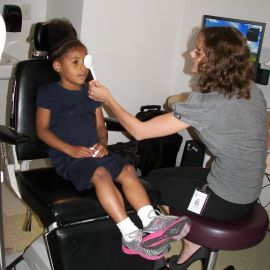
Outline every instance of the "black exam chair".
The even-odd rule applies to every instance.
[[[47,158],[47,146],[38,139],[35,128],[36,94],[37,87],[47,82],[58,80],[58,76],[53,70],[49,61],[45,59],[32,59],[20,62],[16,66],[13,95],[11,122],[11,127],[0,126],[0,136],[2,156],[5,167],[5,181],[10,184],[15,193],[19,196],[40,219],[44,227],[44,233],[26,249],[23,255],[31,270],[37,269],[44,270],[106,270],[110,269],[123,270],[152,270],[155,262],[146,260],[138,256],[128,256],[121,251],[121,236],[116,226],[100,205],[93,190],[77,192],[71,184],[57,175],[52,167],[29,169],[29,161],[39,159]],[[159,193],[146,182],[142,181],[153,205],[156,206],[159,200]],[[127,212],[134,222],[141,226],[136,214],[126,201]]]

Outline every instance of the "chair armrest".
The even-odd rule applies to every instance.
[[[15,144],[24,143],[30,142],[30,140],[29,136],[22,134],[18,133],[13,129],[9,127],[2,125],[0,125],[0,141],[3,142],[11,144]]]
[[[105,117],[105,121],[106,127],[108,131],[126,131],[124,127],[120,124],[116,118],[110,117]]]

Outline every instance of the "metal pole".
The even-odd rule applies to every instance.
[[[218,251],[214,250],[211,250],[208,258],[208,261],[206,261],[204,266],[204,270],[214,270],[215,268],[216,260],[217,262]]]
[[[3,212],[2,195],[2,186],[4,178],[2,169],[0,171],[0,206],[0,270],[2,270],[6,269],[5,258],[5,247],[4,240],[3,223]]]

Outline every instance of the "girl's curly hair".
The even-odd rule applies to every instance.
[[[205,56],[199,64],[198,67],[198,73],[201,75],[198,81],[198,85],[203,93],[217,91],[230,98],[233,96],[240,98],[250,99],[250,84],[254,74],[254,68],[249,58],[250,56],[250,51],[246,40],[237,29],[229,27],[210,27],[208,28],[202,28],[199,35],[203,40],[204,46],[203,48]]]
[[[51,52],[51,51],[61,40],[70,39],[77,39],[77,33],[75,29],[69,20],[65,18],[60,19],[56,18],[51,20],[50,20],[47,25],[47,33],[48,51]]]

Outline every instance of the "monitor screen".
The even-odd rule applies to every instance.
[[[260,55],[265,29],[266,24],[264,23],[236,19],[220,17],[208,15],[204,15],[203,18],[203,26],[206,27],[215,27],[222,26],[233,27],[239,30],[242,34],[242,35],[246,37],[248,45],[250,49],[250,59],[254,66],[256,72],[258,66]]]

